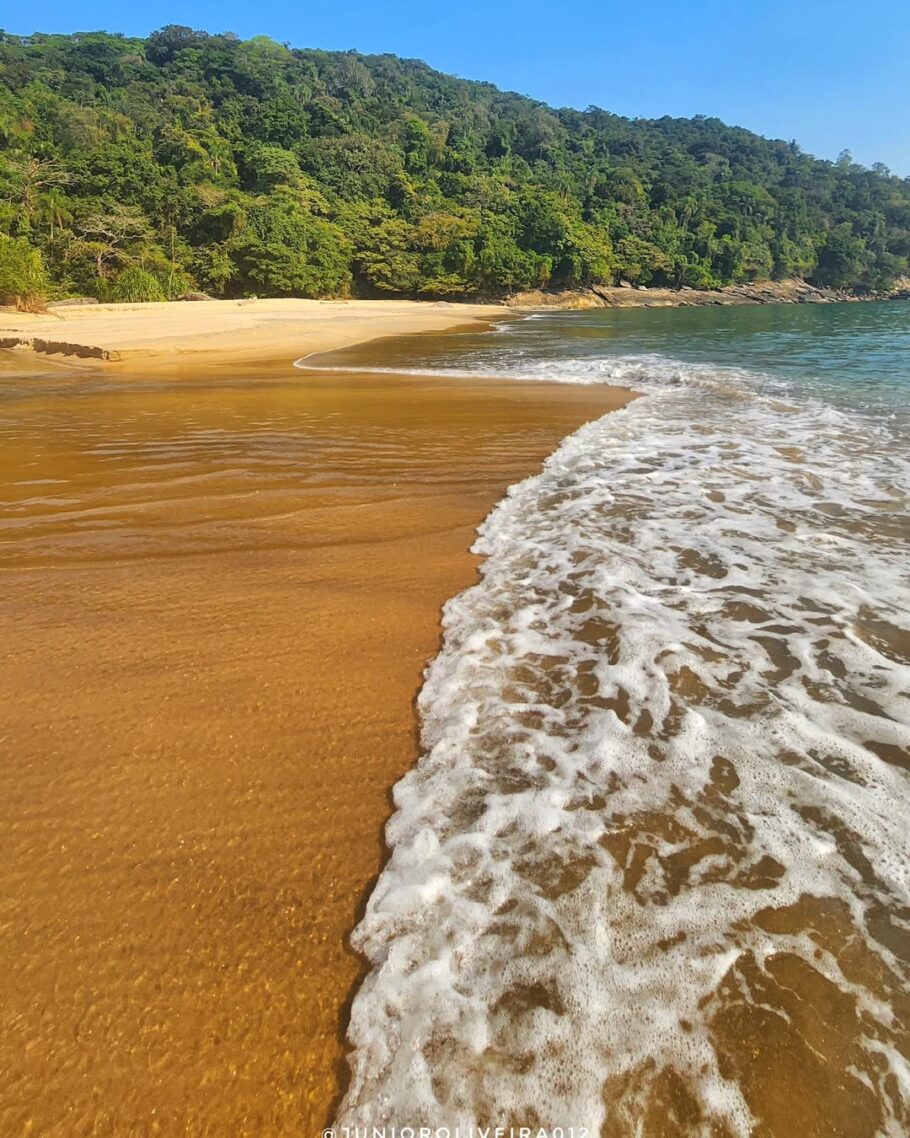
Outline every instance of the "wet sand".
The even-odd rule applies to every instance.
[[[482,381],[301,373],[280,362],[159,367],[156,372],[70,369],[17,354],[0,367],[0,535],[2,670],[0,686],[0,960],[4,1029],[0,1043],[0,1134],[63,1138],[166,1135],[307,1136],[322,1130],[343,1084],[344,1011],[362,968],[346,939],[380,864],[389,788],[416,758],[414,701],[423,667],[438,646],[440,605],[473,579],[472,531],[509,484],[534,470],[565,434],[628,398],[618,390]]]

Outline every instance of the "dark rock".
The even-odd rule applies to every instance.
[[[179,297],[178,300],[187,302],[198,301],[207,301],[215,299],[209,295],[202,292],[187,292]]]

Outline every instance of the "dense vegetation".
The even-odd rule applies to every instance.
[[[0,291],[33,295],[43,288],[115,299],[161,299],[198,287],[216,295],[494,294],[537,286],[629,282],[713,287],[731,282],[799,276],[824,286],[882,288],[907,270],[910,253],[910,181],[858,166],[845,154],[835,163],[814,160],[792,143],[769,141],[711,118],[628,120],[599,109],[561,111],[486,84],[459,80],[395,57],[291,49],[262,37],[247,41],[170,26],[143,40],[105,34],[0,36]]]

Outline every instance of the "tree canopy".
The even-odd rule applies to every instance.
[[[493,296],[530,287],[630,283],[709,287],[764,278],[802,277],[820,285],[867,290],[887,287],[910,263],[910,180],[856,165],[846,153],[835,163],[813,159],[792,142],[771,141],[713,118],[630,120],[597,108],[555,110],[526,97],[437,73],[421,62],[392,57],[293,49],[262,36],[247,40],[169,25],[144,40],[103,33],[18,37],[0,32],[0,235],[16,240],[3,255],[35,283],[44,269],[57,293],[170,297],[194,287],[219,295],[336,295]]]

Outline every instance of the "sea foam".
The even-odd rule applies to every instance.
[[[386,830],[391,855],[352,939],[372,968],[354,1001],[349,1031],[352,1080],[338,1117],[341,1124],[574,1126],[605,1134],[750,1134],[759,1121],[773,1134],[781,1098],[798,1133],[803,1110],[866,1120],[849,1133],[906,1134],[909,1083],[898,1004],[907,979],[910,693],[907,446],[885,423],[776,390],[768,377],[650,357],[539,362],[521,358],[520,377],[632,384],[648,395],[566,439],[538,475],[512,488],[481,527],[475,551],[484,556],[480,582],[445,606],[443,644],[419,696],[423,757],[394,790],[395,813]]]

